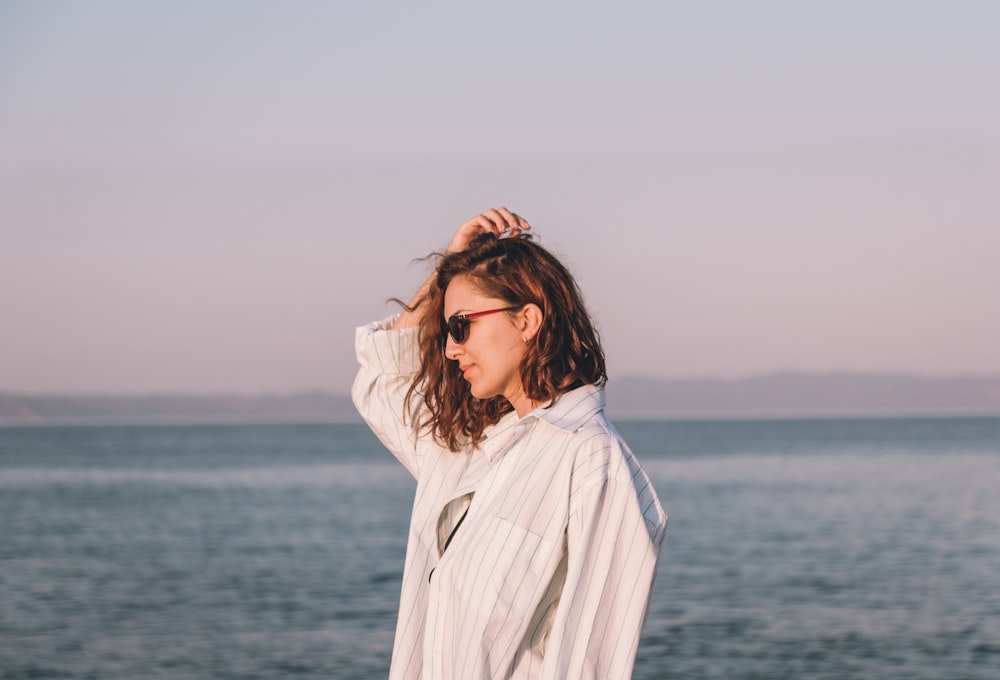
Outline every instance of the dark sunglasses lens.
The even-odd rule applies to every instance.
[[[448,321],[448,328],[450,334],[456,343],[460,344],[464,342],[467,328],[467,322],[464,322],[456,316],[451,316]]]

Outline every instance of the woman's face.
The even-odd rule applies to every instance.
[[[533,405],[524,395],[519,375],[519,367],[525,352],[524,333],[510,313],[501,312],[472,319],[464,343],[459,344],[448,334],[445,351],[446,357],[457,362],[465,380],[469,382],[473,396],[482,400],[500,395],[508,399],[521,417],[532,410]],[[473,287],[466,276],[457,276],[449,284],[444,295],[444,310],[445,322],[451,316],[491,310],[509,306],[509,301],[484,296]]]

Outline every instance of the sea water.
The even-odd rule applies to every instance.
[[[337,678],[363,680],[387,677],[414,482],[362,425],[279,425],[271,426],[21,427],[0,429],[0,678],[146,678]],[[636,662],[635,678],[984,678],[1000,678],[1000,418],[625,422],[618,425],[651,477],[671,520]]]

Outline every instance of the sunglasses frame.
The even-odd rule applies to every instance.
[[[468,338],[468,332],[471,324],[469,322],[475,318],[496,313],[514,311],[525,305],[516,305],[507,307],[476,312],[467,314],[453,315],[448,318],[446,325],[446,332],[456,344],[464,344]]]

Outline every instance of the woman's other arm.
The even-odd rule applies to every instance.
[[[666,518],[646,475],[628,452],[629,468],[610,475],[597,471],[573,490],[570,501],[570,516],[567,531],[567,577],[547,645],[541,678],[573,678],[584,680],[630,677],[647,608],[666,527]]]

